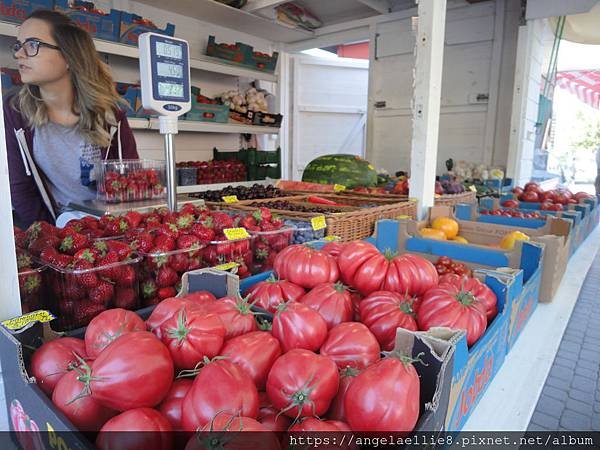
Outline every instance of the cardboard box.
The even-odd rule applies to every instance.
[[[118,41],[119,31],[119,26],[121,18],[121,11],[113,9],[107,14],[100,14],[96,12],[87,11],[89,7],[95,7],[91,2],[77,0],[71,5],[68,0],[55,0],[55,9],[67,15],[82,28],[89,32],[95,38],[102,39],[115,42]]]
[[[164,29],[160,29],[150,21],[138,15],[127,12],[120,12],[120,20],[117,26],[117,35],[115,40],[125,44],[137,46],[140,35],[146,32],[152,32],[162,34],[168,36],[174,36],[175,29],[175,25],[168,23]]]
[[[34,11],[38,9],[52,9],[54,5],[54,0],[0,0],[0,20],[16,23],[21,23]]]
[[[476,208],[472,205],[459,205],[456,209],[456,216],[461,217],[471,217],[475,220],[458,220],[460,228],[460,234],[466,238],[471,244],[482,245],[499,242],[507,234],[514,231],[521,231],[527,234],[534,241],[545,245],[539,302],[551,302],[559,286],[568,264],[569,258],[574,250],[572,243],[580,229],[574,226],[575,219],[569,219],[565,217],[580,213],[564,213],[564,218],[559,218],[549,215],[544,221],[527,219],[514,219],[509,217],[478,215]],[[543,226],[536,228],[525,227],[522,222],[530,222],[543,223]],[[514,225],[498,224],[492,219],[497,219],[507,222],[515,221]],[[487,218],[492,218],[490,223]]]

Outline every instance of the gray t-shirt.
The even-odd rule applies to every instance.
[[[68,127],[53,123],[49,123],[35,129],[33,144],[33,156],[37,164],[46,176],[49,182],[49,188],[55,200],[62,211],[71,202],[78,202],[86,200],[92,200],[96,198],[96,190],[94,170],[94,164],[101,159],[101,147],[88,143],[75,127]]]

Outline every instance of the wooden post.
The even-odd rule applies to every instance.
[[[418,200],[418,219],[425,219],[429,208],[434,205],[434,193],[437,157],[444,44],[446,9],[446,0],[419,0],[416,36],[416,57],[414,75],[413,119],[413,130],[411,154],[410,187],[410,195]]]
[[[3,110],[3,99],[0,95],[0,207],[0,254],[3,255],[2,267],[0,271],[0,293],[0,320],[4,320],[21,315],[21,309],[15,247],[13,231],[12,209],[7,158],[7,150],[6,146]],[[0,80],[0,91],[2,89]],[[6,132],[13,132],[11,129]]]

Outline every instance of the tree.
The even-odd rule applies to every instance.
[[[574,148],[578,150],[596,151],[600,146],[600,114],[594,115],[588,114],[578,111],[576,117],[581,125],[580,132],[574,135],[572,143]]]

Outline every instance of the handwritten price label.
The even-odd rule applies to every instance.
[[[249,238],[250,236],[246,229],[241,227],[237,228],[232,228],[224,229],[223,232],[226,238],[231,241],[235,240],[239,240]]]
[[[31,323],[36,322],[42,322],[40,323],[49,322],[55,319],[55,316],[50,312],[46,310],[42,310],[29,313],[22,316],[7,320],[3,321],[2,324],[4,327],[10,330],[17,330],[22,328]]]
[[[236,203],[239,201],[236,195],[231,195],[229,196],[223,196],[222,198],[225,203]]]
[[[314,217],[311,219],[311,223],[313,230],[318,231],[326,228],[326,221],[325,216],[316,216],[318,217]]]
[[[340,192],[346,190],[346,186],[338,184],[334,184],[334,192]]]
[[[238,263],[234,262],[230,262],[228,263],[222,264],[214,267],[214,269],[224,271],[230,270],[238,267],[239,265]]]

